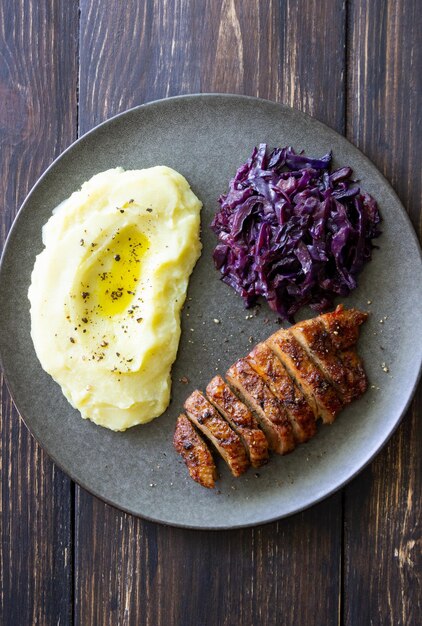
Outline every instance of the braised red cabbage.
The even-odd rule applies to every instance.
[[[240,167],[230,183],[228,193],[219,198],[220,207],[211,225],[219,240],[213,254],[215,266],[222,273],[222,280],[240,294],[247,308],[253,306],[261,295],[281,318],[293,321],[295,313],[304,305],[309,305],[319,313],[331,308],[335,296],[347,296],[357,285],[357,278],[366,262],[370,260],[374,246],[372,240],[379,236],[380,215],[375,199],[364,192],[352,177],[352,169],[346,166],[331,172],[332,157],[330,153],[317,160],[295,152],[291,147],[277,148],[269,152],[265,143],[255,149],[247,162]]]

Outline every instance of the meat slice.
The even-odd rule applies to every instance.
[[[281,330],[275,333],[266,341],[267,345],[271,348],[286,368],[289,373],[301,389],[317,415],[320,415],[324,423],[332,423],[335,419],[342,407],[342,403],[332,386],[323,375],[321,371],[309,357],[305,351],[289,330]]]
[[[367,390],[368,382],[362,361],[353,347],[349,349],[341,352],[341,358],[345,366],[353,378],[353,386],[354,394],[353,399],[359,397]]]
[[[207,396],[209,400],[223,416],[237,433],[242,440],[250,459],[251,465],[256,468],[268,462],[268,442],[263,432],[259,428],[255,418],[245,404],[241,402],[225,382],[221,376],[215,376],[208,385],[206,389]]]
[[[268,440],[270,449],[280,454],[284,454],[294,450],[295,444],[291,424],[283,408],[258,374],[250,366],[246,359],[240,359],[226,372],[226,379],[256,416],[260,425]]]
[[[187,398],[184,406],[188,417],[203,433],[213,444],[226,462],[234,476],[239,476],[246,471],[249,465],[249,461],[243,444],[240,438],[218,412],[209,402],[200,391],[196,390]]]
[[[182,457],[188,468],[191,478],[204,487],[209,488],[214,488],[217,477],[217,473],[215,464],[209,448],[196,431],[186,415],[182,414],[177,419],[173,442],[175,449]]]
[[[331,338],[334,345],[338,350],[342,351],[356,344],[359,337],[360,327],[367,319],[368,313],[353,309],[344,310],[343,305],[338,305],[335,311],[321,315],[319,318],[324,325]]]
[[[360,380],[354,380],[353,370],[349,370],[343,362],[340,355],[334,345],[327,330],[320,319],[316,318],[295,324],[290,330],[294,337],[298,341],[308,354],[316,363],[323,373],[336,389],[344,404],[350,403],[359,393],[355,386]]]
[[[293,382],[282,363],[265,343],[259,343],[246,358],[249,363],[258,375],[261,376],[274,395],[281,404],[290,419],[295,439],[297,443],[307,442],[317,431],[315,415],[310,405],[306,400],[303,394]]]
[[[207,387],[206,396],[196,389],[185,403],[186,414],[178,417],[173,445],[183,458],[193,479],[206,487],[213,487],[216,479],[216,470],[211,453],[196,428],[212,443],[227,463],[234,476],[239,476],[251,465],[258,467],[268,460],[268,449],[284,455],[294,449],[296,444],[306,441],[316,433],[316,418],[321,417],[325,423],[332,423],[344,405],[364,393],[368,385],[362,362],[355,349],[361,326],[369,314],[353,309],[345,310],[341,304],[335,311],[295,325],[287,330],[280,330],[254,348],[247,357],[238,360],[226,373],[226,383],[221,376],[215,376]]]

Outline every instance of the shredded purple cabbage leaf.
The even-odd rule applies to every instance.
[[[266,144],[260,144],[253,152],[249,160],[238,169],[234,178],[230,181],[228,193],[219,198],[220,207],[211,225],[219,240],[213,254],[215,266],[222,274],[222,280],[240,294],[248,308],[256,304],[260,296],[266,299],[270,307],[283,319],[294,321],[294,314],[306,304],[319,313],[331,308],[336,296],[347,296],[357,285],[357,278],[366,262],[370,260],[374,246],[372,240],[380,235],[379,224],[381,219],[377,204],[373,197],[363,191],[352,177],[352,168],[345,166],[331,172],[331,152],[317,160],[295,152],[291,147],[277,148],[269,152]]]

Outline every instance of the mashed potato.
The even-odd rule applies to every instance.
[[[176,356],[180,335],[180,312],[185,300],[189,277],[201,251],[199,235],[201,203],[191,190],[185,178],[169,167],[156,167],[144,170],[124,171],[119,168],[97,174],[57,208],[43,229],[44,250],[37,256],[28,295],[31,305],[31,333],[37,355],[43,368],[61,385],[64,395],[82,416],[113,430],[120,430],[149,421],[163,413],[169,404],[171,383],[170,370]]]

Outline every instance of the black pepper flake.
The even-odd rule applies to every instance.
[[[75,342],[75,339],[72,337],[69,338],[69,339],[72,344],[76,343]]]
[[[116,254],[114,257],[114,258],[116,261],[120,261],[121,258],[119,254]]]
[[[124,213],[124,209],[120,209],[120,213],[124,214],[122,213]]]
[[[135,320],[139,323],[143,321],[143,319],[144,318],[140,317]]]
[[[152,208],[147,208],[146,211],[150,213],[152,213]]]
[[[83,246],[84,246],[84,239],[81,239],[80,241],[80,245]]]
[[[82,292],[81,295],[84,300],[88,298],[90,294],[88,293],[90,292]]]
[[[88,319],[85,317],[83,317],[81,321],[86,324],[87,322],[88,324]]]
[[[128,204],[130,204],[134,202],[134,199],[130,199],[128,202]]]

